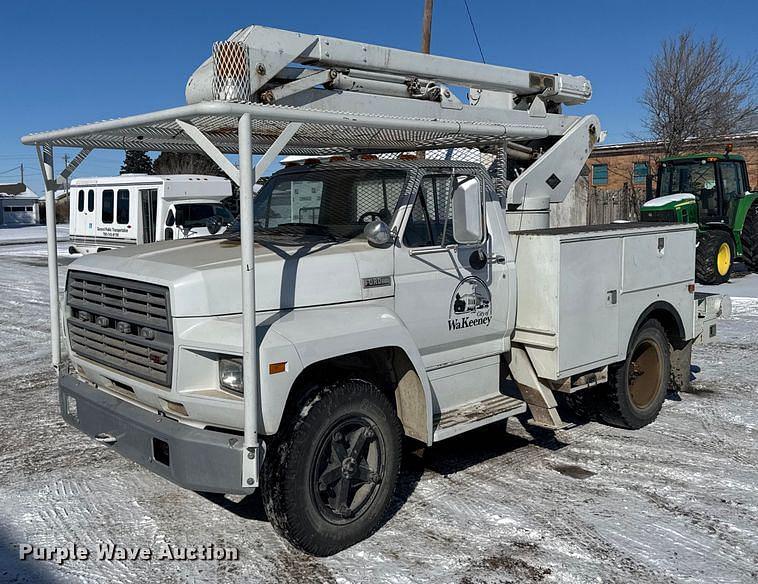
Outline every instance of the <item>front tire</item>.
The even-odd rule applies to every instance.
[[[321,388],[308,399],[288,427],[283,429],[264,462],[262,482],[262,497],[268,517],[275,529],[299,550],[318,556],[327,556],[342,550],[368,537],[380,527],[387,513],[396,485],[402,454],[402,427],[389,400],[374,384],[360,380],[345,380]]]
[[[742,231],[741,238],[743,249],[743,257],[746,267],[752,272],[758,272],[758,202],[754,202],[748,211],[745,220]]]
[[[634,338],[626,360],[622,363],[612,367],[609,371],[609,388],[600,403],[599,414],[606,423],[629,429],[638,429],[651,423],[657,418],[668,390],[671,376],[670,347],[665,331],[657,320],[648,320],[640,328]]]
[[[715,229],[700,233],[698,240],[698,246],[696,252],[696,278],[699,283],[712,285],[727,282],[730,278],[732,270],[732,264],[734,253],[734,246],[731,236],[725,231]]]

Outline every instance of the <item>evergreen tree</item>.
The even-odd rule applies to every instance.
[[[133,173],[153,174],[153,161],[145,152],[139,151],[126,151],[125,158],[120,170],[120,174]]]
[[[162,152],[156,159],[153,166],[154,173],[163,175],[168,174],[195,174],[217,176],[226,176],[223,172],[207,155],[198,153]]]

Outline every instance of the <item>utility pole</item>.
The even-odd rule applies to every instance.
[[[425,54],[430,54],[431,33],[433,6],[434,0],[424,0],[424,4],[421,41],[421,52]],[[425,158],[425,151],[417,151],[416,155],[420,159]]]
[[[67,153],[63,155],[64,161],[64,169],[68,167],[68,159],[69,157]],[[67,176],[65,180],[66,184],[66,194],[68,197],[69,193],[69,180]]]
[[[421,53],[430,54],[431,32],[432,18],[433,6],[434,0],[425,0],[424,3],[423,22],[422,27]]]
[[[24,166],[22,162],[20,165],[20,173],[21,181],[20,181],[23,185],[24,181]]]

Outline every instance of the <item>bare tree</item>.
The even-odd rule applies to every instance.
[[[653,138],[662,141],[665,155],[678,154],[688,147],[709,138],[731,134],[742,129],[748,120],[758,112],[758,103],[753,94],[758,76],[757,60],[755,55],[745,60],[734,59],[727,54],[721,41],[715,35],[705,42],[696,40],[691,31],[685,31],[676,38],[663,41],[659,52],[652,60],[647,73],[647,85],[640,101],[647,111],[643,124]]]

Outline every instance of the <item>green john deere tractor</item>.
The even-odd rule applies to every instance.
[[[659,162],[656,195],[641,207],[641,221],[699,223],[696,254],[696,280],[705,284],[719,284],[729,280],[734,259],[741,258],[750,271],[758,272],[758,192],[750,192],[746,165],[743,156],[729,154],[729,147],[726,154],[699,154],[664,158]]]

